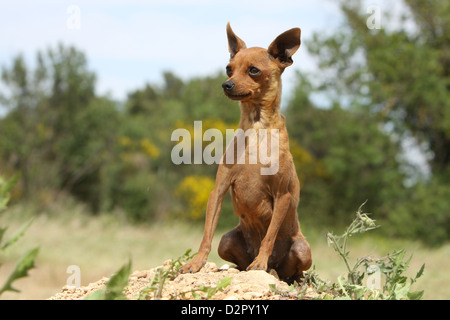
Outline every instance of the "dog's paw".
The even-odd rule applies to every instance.
[[[247,268],[246,270],[248,271],[253,270],[262,270],[267,271],[267,262],[262,262],[255,259]]]
[[[200,259],[195,259],[194,257],[194,259],[180,267],[179,270],[180,273],[194,273],[198,272],[205,264],[207,262]]]

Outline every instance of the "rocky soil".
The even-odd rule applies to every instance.
[[[298,299],[298,291],[291,288],[286,282],[279,280],[274,270],[269,273],[262,271],[240,271],[233,267],[225,266],[218,268],[214,263],[208,262],[198,273],[186,274],[179,274],[172,280],[167,279],[164,284],[162,292],[161,299],[194,299],[192,292],[199,298],[206,298],[205,287],[216,288],[218,283],[225,277],[231,277],[231,281],[228,286],[221,290],[217,290],[210,299],[215,300],[293,300]],[[149,270],[133,272],[130,276],[128,286],[125,288],[124,293],[128,299],[133,300],[140,298],[154,299],[155,291],[151,291],[147,295],[143,294],[157,272],[158,267]],[[63,287],[62,291],[49,298],[51,300],[74,300],[83,299],[91,293],[104,287],[109,279],[105,277],[96,282],[92,283],[87,286],[76,288]],[[310,299],[318,295],[311,288],[307,288],[303,295],[303,299]],[[167,268],[171,261],[167,261],[163,267]]]

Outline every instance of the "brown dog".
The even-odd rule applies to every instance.
[[[262,270],[275,269],[281,278],[295,280],[302,276],[302,272],[310,268],[312,262],[311,257],[310,246],[302,234],[297,216],[297,207],[299,200],[300,186],[289,147],[288,134],[285,125],[285,118],[280,112],[281,90],[281,75],[286,67],[293,63],[291,56],[299,49],[301,29],[297,28],[290,29],[277,37],[267,49],[255,47],[247,49],[245,42],[235,35],[228,22],[227,32],[230,56],[230,62],[226,68],[229,79],[222,84],[225,95],[231,99],[240,101],[241,114],[240,127],[245,133],[245,146],[240,154],[237,135],[226,151],[218,168],[215,187],[208,199],[204,235],[197,255],[181,268],[181,272],[198,272],[205,263],[211,248],[211,244],[225,194],[230,188],[235,213],[240,217],[240,224],[222,237],[218,250],[220,257],[237,265],[240,270]],[[276,151],[278,156],[271,165],[277,169],[271,174],[262,174],[262,168],[267,168],[267,163],[260,160],[253,164],[239,162],[240,156],[249,159],[256,142],[257,152],[263,147],[261,129],[276,132],[269,137],[265,135],[265,146],[271,145],[271,152]]]

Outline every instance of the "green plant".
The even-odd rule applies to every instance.
[[[348,257],[350,252],[347,249],[347,243],[349,238],[355,234],[362,233],[378,228],[379,226],[376,225],[374,220],[370,219],[366,213],[362,213],[362,207],[365,203],[361,205],[356,214],[356,218],[352,222],[347,228],[345,232],[341,235],[337,236],[329,232],[327,235],[327,239],[328,245],[333,247],[334,249],[339,255],[343,260],[348,271],[349,280],[351,284],[356,284],[360,282],[362,275],[358,273],[358,270],[367,258],[365,257],[358,259],[353,267],[350,266]]]
[[[11,273],[3,285],[0,289],[0,295],[6,291],[21,292],[12,286],[13,282],[20,278],[28,276],[28,271],[34,267],[34,263],[39,250],[37,247],[30,250],[20,259]],[[16,183],[20,177],[18,174],[6,181],[0,176],[0,212],[7,208],[6,207],[10,198],[9,192]],[[3,252],[12,245],[17,242],[20,237],[22,237],[25,232],[31,224],[31,219],[17,232],[8,239],[4,241],[2,240],[8,227],[0,227],[0,251]]]
[[[126,296],[123,293],[124,288],[128,285],[128,280],[131,270],[131,259],[127,264],[123,266],[120,270],[111,277],[104,288],[98,290],[92,293],[85,298],[85,300],[126,300]]]
[[[275,284],[270,284],[269,287],[272,292],[283,297],[292,298],[300,300],[307,299],[322,299],[327,300],[332,299],[335,297],[339,297],[340,293],[336,289],[336,285],[328,281],[322,279],[315,270],[315,265],[310,270],[303,272],[303,277],[300,282],[295,281],[288,286],[287,290],[281,290],[277,288]]]
[[[342,235],[338,236],[331,233],[327,234],[328,245],[332,247],[337,252],[344,262],[348,272],[347,277],[340,275],[331,289],[340,292],[340,298],[347,299],[396,299],[419,299],[423,296],[423,291],[410,291],[411,287],[423,273],[425,265],[423,265],[414,277],[408,279],[403,273],[408,269],[412,256],[408,259],[404,260],[406,251],[402,250],[395,251],[382,258],[376,259],[367,256],[357,259],[355,264],[351,266],[347,245],[349,238],[356,234],[366,232],[378,228],[374,221],[367,214],[362,212],[362,208],[365,203],[357,210],[356,217],[350,225]],[[363,280],[366,275],[376,277],[380,285],[369,287],[363,284]],[[381,275],[385,275],[385,282],[381,288]]]
[[[156,272],[154,276],[150,282],[148,286],[141,290],[138,295],[138,299],[141,300],[151,299],[151,293],[154,299],[161,299],[164,286],[167,279],[172,280],[178,275],[179,269],[182,266],[183,262],[186,262],[192,259],[193,255],[191,255],[191,249],[188,249],[184,254],[176,259],[171,260],[170,264],[167,268],[161,267],[157,268]]]
[[[188,249],[184,254],[176,259],[172,260],[167,268],[161,267],[157,268],[156,272],[149,285],[140,291],[138,295],[139,300],[156,299],[161,299],[164,286],[167,280],[173,280],[179,273],[179,268],[186,262],[192,259],[193,255],[191,255],[191,249]],[[222,291],[231,283],[232,277],[226,277],[221,279],[215,287],[201,286],[197,289],[178,293],[180,294],[171,295],[171,299],[175,300],[180,297],[185,298],[187,293],[191,293],[194,299],[198,300],[205,299],[209,299],[214,296],[217,292]]]
[[[232,279],[231,277],[225,277],[220,280],[219,281],[215,287],[204,286],[200,286],[199,289],[190,291],[195,300],[207,300],[213,297],[218,291],[222,291],[231,283]],[[184,292],[180,294],[183,298],[187,292]],[[205,294],[198,294],[198,292],[202,292]]]
[[[411,287],[423,273],[425,265],[423,264],[414,277],[409,278],[403,274],[408,270],[412,256],[405,260],[405,250],[399,250],[388,253],[384,258],[374,258],[367,256],[357,259],[353,265],[350,260],[350,252],[347,248],[349,237],[375,229],[379,227],[367,214],[361,211],[365,203],[359,207],[355,218],[342,235],[335,235],[329,231],[327,238],[328,245],[332,247],[342,259],[347,270],[347,277],[340,275],[334,283],[320,278],[314,267],[304,273],[304,277],[299,283],[295,282],[285,291],[280,292],[276,287],[271,286],[271,290],[283,296],[295,296],[299,299],[317,299],[330,300],[351,299],[358,300],[362,299],[373,300],[403,300],[408,299],[413,300],[420,299],[423,295],[423,291],[411,291]],[[382,276],[385,280],[382,286]],[[311,290],[316,293],[311,296]]]

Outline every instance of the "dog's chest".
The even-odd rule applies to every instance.
[[[273,199],[271,190],[269,190],[268,186],[258,173],[251,170],[247,170],[242,174],[236,179],[235,179],[231,187],[231,194],[235,213],[239,215],[241,219],[256,217],[259,218],[270,217],[273,207]]]

